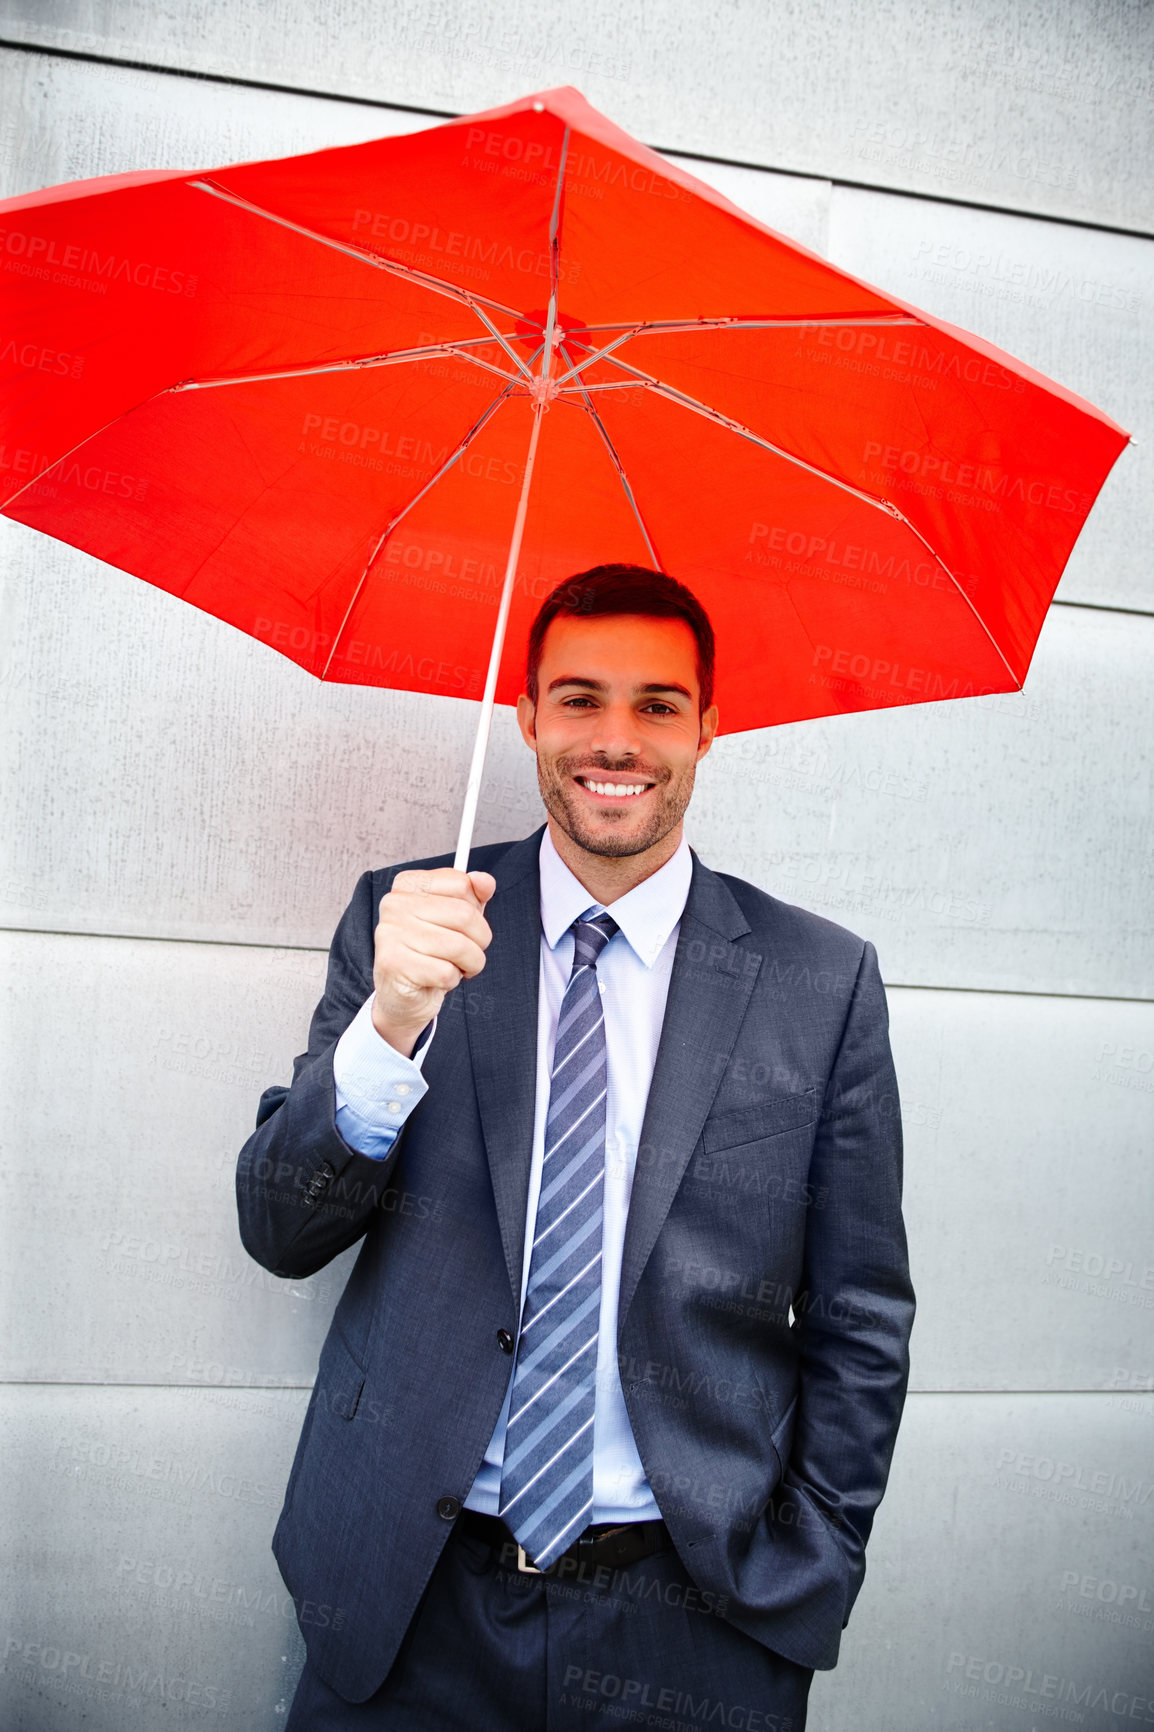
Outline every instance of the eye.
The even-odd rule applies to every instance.
[[[571,705],[587,705],[592,702],[589,698],[581,696],[575,696],[563,700],[563,707],[568,707]]]
[[[651,710],[655,710],[663,714],[675,715],[678,713],[674,707],[661,701],[657,701],[645,707]]]

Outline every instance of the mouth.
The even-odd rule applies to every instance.
[[[624,775],[595,777],[577,775],[573,779],[589,796],[622,805],[637,801],[656,785],[654,782]]]

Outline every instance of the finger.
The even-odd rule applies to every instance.
[[[434,991],[447,992],[455,988],[463,977],[462,972],[451,962],[445,959],[411,952],[401,965],[401,972],[388,984],[406,996]]]
[[[426,893],[474,900],[474,893],[467,873],[451,868],[436,868],[432,869],[409,869],[398,873],[392,885],[392,889],[406,892],[421,891]]]
[[[483,907],[495,892],[497,882],[491,873],[475,869],[467,874],[479,904]]]
[[[419,891],[410,892],[401,890],[381,900],[380,921],[403,932],[410,921],[421,920],[444,929],[463,932],[485,948],[491,940],[492,933],[478,905],[471,899],[432,895]]]
[[[377,984],[377,1001],[386,1015],[399,1013],[403,1015],[415,1010],[425,1020],[439,1008],[439,1002],[448,988],[410,980],[406,977],[397,977]]]
[[[459,918],[445,918],[446,905],[441,899],[430,899],[421,906],[400,910],[395,905],[386,912],[377,928],[375,949],[378,956],[392,962],[408,954],[455,958],[463,954],[473,963],[484,954],[492,935],[481,915],[475,911],[460,909]]]
[[[450,962],[462,973],[471,976],[481,970],[485,962],[484,948],[466,935],[433,923],[417,921],[403,936],[403,949],[406,954],[401,959],[399,965],[405,973],[410,971],[406,964],[419,958]]]

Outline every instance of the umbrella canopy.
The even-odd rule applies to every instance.
[[[562,88],[404,137],[198,173],[145,173],[72,184],[0,203],[0,510],[102,558],[259,637],[321,678],[467,697],[492,699],[512,704],[521,688],[528,628],[542,597],[564,576],[612,558],[663,568],[697,592],[716,626],[721,732],[835,713],[1020,688],[1049,602],[1089,509],[1128,435],[1098,410],[1001,351],[863,283],[761,225]]]

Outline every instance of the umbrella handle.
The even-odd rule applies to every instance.
[[[533,422],[523,482],[512,534],[495,630],[492,644],[460,822],[454,865],[457,870],[466,870],[489,737],[497,676],[503,647],[523,533],[544,404],[539,398],[534,403]]]

